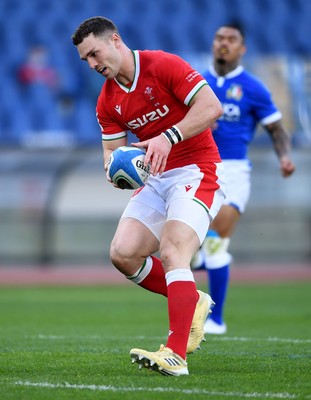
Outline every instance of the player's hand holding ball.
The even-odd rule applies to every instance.
[[[116,187],[122,189],[135,190],[145,185],[150,175],[150,165],[145,166],[144,162],[146,154],[144,150],[130,146],[121,146],[112,152],[108,162],[105,166],[107,179]]]
[[[160,174],[164,172],[169,154],[171,150],[173,144],[175,144],[182,140],[182,135],[180,140],[174,141],[170,133],[171,129],[170,129],[151,139],[143,141],[144,142],[133,143],[133,146],[147,149],[145,160],[145,165],[150,164],[150,173],[154,176],[158,173]],[[166,136],[169,135],[170,139]]]

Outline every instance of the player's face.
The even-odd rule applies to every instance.
[[[110,36],[106,37],[96,37],[92,34],[89,34],[77,47],[79,55],[81,59],[87,62],[90,68],[95,70],[102,75],[107,79],[112,79],[116,77],[120,71],[121,65],[121,56],[119,51],[120,39],[118,35],[114,34]]]
[[[245,53],[246,49],[243,42],[243,38],[239,31],[236,29],[228,27],[222,27],[218,29],[215,35],[212,48],[214,57],[219,63],[230,63],[235,62],[240,59],[243,54]]]

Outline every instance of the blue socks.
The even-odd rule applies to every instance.
[[[230,268],[228,264],[220,268],[207,269],[210,294],[211,297],[216,304],[213,306],[212,313],[210,317],[213,321],[219,324],[223,324],[223,310],[227,292],[229,282]]]

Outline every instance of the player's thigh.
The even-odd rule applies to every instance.
[[[111,255],[133,260],[133,264],[137,260],[142,260],[158,250],[159,244],[158,240],[152,232],[139,220],[131,217],[124,217],[120,219],[118,226],[111,244]]]
[[[177,266],[188,266],[194,254],[204,239],[210,223],[210,217],[205,207],[196,201],[189,197],[174,197],[168,206],[167,213],[167,221],[164,227],[161,237],[160,248],[161,258],[164,262],[166,266],[170,265]]]
[[[125,209],[122,215],[121,219],[126,218],[130,218],[135,219],[141,222],[154,236],[159,243],[162,232],[164,226],[166,221],[166,204],[164,198],[156,191],[147,184],[142,190],[137,192],[130,200]]]

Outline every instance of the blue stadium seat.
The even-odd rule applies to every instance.
[[[303,0],[133,0],[33,0],[29,2],[22,0],[0,0],[0,46],[4,55],[0,69],[3,84],[0,96],[0,143],[9,137],[12,143],[18,141],[21,134],[39,121],[49,129],[62,129],[73,126],[81,143],[98,143],[98,129],[94,114],[94,89],[89,90],[89,85],[101,85],[92,78],[86,78],[75,48],[71,42],[71,35],[81,21],[95,15],[104,15],[116,22],[124,39],[131,48],[152,49],[161,49],[185,56],[198,52],[209,52],[215,29],[221,24],[233,20],[240,20],[246,28],[248,55],[280,53],[306,55],[311,55],[311,26],[310,22],[311,8],[311,1]],[[29,48],[36,43],[41,43],[49,47],[55,67],[59,70],[62,77],[64,96],[72,96],[77,105],[73,119],[57,115],[57,103],[50,100],[47,94],[32,92],[26,100],[19,95],[19,84],[14,74],[18,65],[23,61]],[[39,119],[40,112],[46,113]]]
[[[77,136],[77,140],[83,145],[97,144],[101,144],[101,134],[99,126],[96,119],[95,110],[94,106],[90,102],[85,99],[80,99],[76,106],[76,111],[74,119],[74,128]]]

